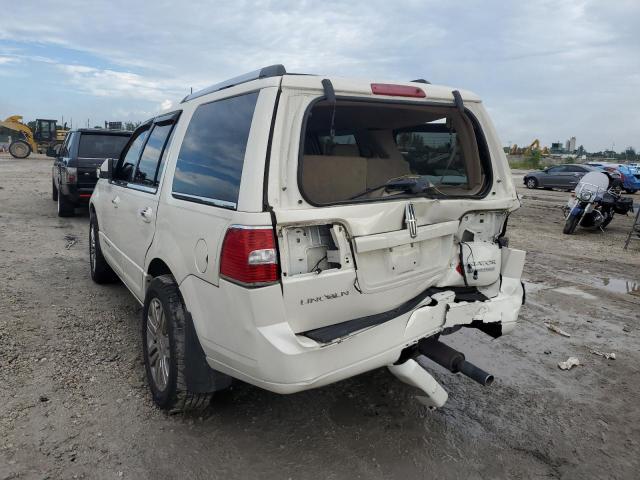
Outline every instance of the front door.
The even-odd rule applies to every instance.
[[[543,187],[557,187],[561,185],[563,181],[562,175],[564,170],[564,166],[556,166],[548,168],[545,172],[545,174],[541,176],[541,182]]]
[[[157,119],[151,124],[131,143],[131,147],[117,167],[125,178],[115,182],[111,193],[114,216],[107,233],[117,252],[119,268],[122,279],[133,293],[142,301],[145,293],[144,278],[145,256],[154,238],[159,192],[159,180],[169,138],[175,120],[174,116],[164,116]]]

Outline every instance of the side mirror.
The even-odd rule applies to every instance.
[[[548,173],[549,172],[549,168],[548,167],[543,170],[544,173]]]
[[[51,157],[58,157],[61,146],[61,144],[57,144],[59,145],[49,146],[46,151],[46,156]]]
[[[114,168],[117,161],[117,159],[111,158],[107,158],[102,164],[98,170],[98,178],[108,179],[112,181]]]

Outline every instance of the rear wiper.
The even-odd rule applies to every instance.
[[[397,191],[415,194],[423,193],[432,187],[431,183],[419,177],[401,177],[399,178],[391,179],[384,183],[370,188],[349,198],[349,200],[356,199],[380,189],[384,188],[388,192],[393,191]]]

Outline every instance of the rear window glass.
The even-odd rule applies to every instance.
[[[453,107],[380,103],[376,102],[357,102],[344,100],[337,103],[334,116],[333,106],[325,102],[319,102],[312,109],[307,121],[303,151],[300,166],[301,192],[313,204],[326,204],[357,201],[370,201],[392,196],[475,197],[484,195],[491,174],[489,154],[485,142],[479,140],[482,136],[480,128],[475,119]]]
[[[252,93],[201,105],[195,111],[185,134],[177,160],[173,184],[173,194],[179,198],[213,200],[216,205],[236,208],[245,152],[258,93]]]
[[[91,134],[81,133],[78,151],[78,156],[88,158],[118,158],[129,137],[124,135],[109,135]]]

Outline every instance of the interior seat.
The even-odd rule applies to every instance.
[[[356,156],[339,156],[303,155],[302,189],[312,202],[323,203],[330,203],[348,198],[366,190],[367,164],[367,158]]]

